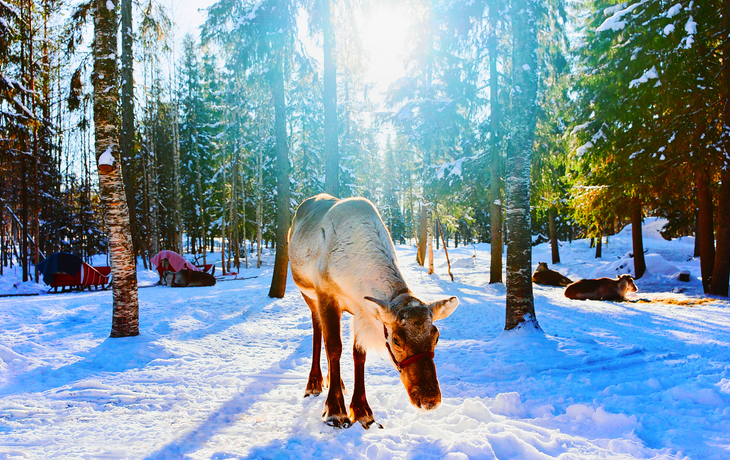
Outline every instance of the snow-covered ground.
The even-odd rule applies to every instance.
[[[320,420],[325,397],[302,398],[312,357],[310,313],[290,278],[284,299],[267,298],[273,262],[271,253],[262,269],[245,269],[238,275],[256,278],[218,283],[215,287],[175,289],[157,286],[140,289],[140,337],[110,340],[111,291],[0,298],[0,459],[31,458],[348,458],[549,459],[659,458],[730,459],[730,303],[726,300],[703,300],[691,238],[666,242],[656,233],[662,223],[649,219],[644,227],[649,273],[636,282],[639,290],[630,302],[572,301],[563,297],[561,288],[535,286],[536,315],[544,333],[524,330],[504,332],[505,287],[488,284],[489,245],[482,244],[450,250],[455,281],[449,281],[442,250],[436,253],[436,274],[430,276],[415,263],[414,247],[398,247],[399,262],[412,290],[426,301],[457,294],[462,303],[453,315],[438,324],[442,336],[435,355],[443,397],[441,408],[424,414],[413,408],[391,362],[370,354],[365,368],[368,400],[382,429],[355,426],[337,431]],[[615,275],[630,270],[630,229],[609,238],[598,261],[585,240],[561,244],[562,263],[552,267],[573,278]],[[352,388],[353,366],[349,352],[342,359],[345,387]],[[533,262],[550,261],[549,245],[534,247]],[[688,284],[675,280],[679,270],[690,270],[693,279]],[[148,285],[157,276],[144,271],[139,277]],[[348,323],[343,332],[350,339]]]

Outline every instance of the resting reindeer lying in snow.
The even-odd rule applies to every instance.
[[[567,286],[573,282],[570,279],[556,271],[549,269],[547,263],[543,262],[539,262],[537,267],[532,276],[532,281],[536,284],[554,286]]]
[[[189,287],[212,286],[216,285],[216,278],[212,275],[201,271],[197,271],[186,269],[184,269],[177,272],[169,271],[163,272],[162,281],[164,286],[177,287]]]
[[[627,292],[635,292],[638,290],[631,275],[625,274],[616,277],[617,279],[606,278],[592,279],[584,279],[571,284],[565,289],[564,293],[565,297],[572,299],[585,300],[626,300],[625,296]]]
[[[458,305],[458,299],[453,297],[427,304],[412,295],[397,265],[394,246],[378,212],[370,201],[360,198],[340,200],[324,193],[303,202],[296,212],[289,234],[289,258],[294,280],[312,312],[313,333],[313,360],[305,395],[317,395],[322,392],[323,382],[320,365],[321,342],[324,338],[328,363],[328,378],[330,386],[323,416],[328,424],[337,427],[347,427],[358,421],[367,429],[375,420],[366,398],[364,383],[364,367],[367,350],[373,348],[388,352],[408,393],[412,404],[422,410],[434,410],[442,401],[433,358],[439,335],[438,329],[431,323],[450,315]],[[354,389],[348,416],[343,395],[340,372],[342,346],[340,323],[342,311],[353,314],[355,378]]]

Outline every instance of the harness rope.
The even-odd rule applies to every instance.
[[[409,357],[399,362],[395,357],[394,353],[393,353],[389,344],[387,327],[383,324],[386,347],[395,366],[401,373],[405,368],[414,363],[424,358],[428,357],[432,359],[435,357],[434,352],[423,352]]]

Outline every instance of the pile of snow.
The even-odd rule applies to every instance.
[[[644,239],[665,240],[661,233],[664,228],[668,223],[668,220],[663,218],[649,217],[644,220],[641,227],[642,229],[642,238]],[[632,236],[632,225],[628,223],[616,236],[630,239]]]
[[[16,265],[12,268],[8,267],[3,267],[3,276],[0,276],[0,295],[29,294],[36,294],[48,291],[48,287],[43,283],[41,277],[41,283],[37,283],[31,279],[25,282],[22,281],[22,268]],[[31,278],[35,275],[31,273]]]
[[[674,265],[668,262],[659,254],[645,254],[646,274],[661,275],[676,277],[681,270]],[[635,277],[635,270],[633,252],[629,252],[620,259],[610,264],[609,269],[614,271],[616,275],[629,274]]]
[[[468,257],[466,258],[459,258],[450,260],[451,268],[462,268],[467,269],[476,267],[476,261],[474,257]],[[447,266],[444,263],[443,266]]]

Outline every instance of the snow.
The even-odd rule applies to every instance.
[[[575,126],[571,132],[571,135],[573,135],[580,131],[584,130],[585,129],[589,126],[591,122],[590,121],[588,122]]]
[[[667,9],[666,16],[668,18],[672,18],[682,10],[682,5],[679,3],[677,3],[668,10]]]
[[[441,408],[422,414],[411,406],[393,364],[370,353],[366,366],[368,401],[383,428],[334,430],[320,420],[325,397],[302,398],[311,361],[311,314],[289,277],[285,298],[268,298],[274,255],[266,251],[262,269],[240,269],[239,276],[256,278],[222,282],[212,287],[174,289],[156,285],[140,289],[140,337],[110,340],[111,291],[0,298],[0,458],[294,458],[583,459],[725,459],[730,449],[730,304],[727,300],[702,298],[698,259],[692,258],[694,240],[690,236],[668,242],[660,235],[663,219],[647,219],[642,227],[648,268],[630,302],[574,301],[565,298],[561,288],[534,285],[536,315],[542,331],[526,328],[504,332],[505,286],[488,284],[490,252],[488,243],[449,248],[455,282],[449,282],[443,251],[435,251],[437,272],[432,276],[415,263],[415,247],[397,246],[399,262],[412,291],[427,301],[457,294],[461,303],[453,315],[438,323],[441,335],[435,358],[443,397]],[[603,258],[596,260],[587,240],[560,243],[562,263],[550,266],[572,278],[616,275],[616,262],[630,262],[631,227],[604,240]],[[341,358],[348,402],[351,395],[353,366],[350,352]],[[533,248],[533,262],[551,260],[549,243]],[[153,272],[140,270],[139,277],[147,286],[157,280]],[[691,282],[677,282],[674,270],[690,270]],[[352,346],[349,322],[343,321],[346,351]],[[208,260],[220,261],[220,254],[211,254]]]
[[[113,166],[114,162],[114,157],[112,153],[112,146],[110,145],[102,154],[99,158],[98,163],[98,165],[106,165]]]
[[[697,30],[697,24],[694,20],[692,16],[690,15],[686,24],[685,25],[685,30],[688,34],[687,37],[684,37],[680,46],[686,49],[690,49],[694,41],[694,36]]]
[[[618,31],[624,28],[627,22],[621,20],[624,16],[630,13],[635,9],[646,2],[646,0],[642,0],[621,10],[616,11],[619,7],[623,7],[623,4],[616,5],[605,9],[603,14],[607,15],[611,14],[611,16],[604,21],[596,30],[600,32],[609,30]]]
[[[651,79],[658,79],[658,74],[654,65],[652,68],[644,72],[642,76],[637,79],[633,80],[629,84],[629,88],[638,87],[640,84],[648,82]]]
[[[576,153],[579,157],[584,155],[588,150],[594,146],[594,144],[590,141],[589,141],[577,148]]]

